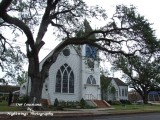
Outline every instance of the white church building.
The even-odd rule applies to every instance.
[[[97,58],[98,53],[96,48],[90,46],[85,44],[86,45],[75,46],[71,45],[64,48],[62,52],[59,55],[55,63],[53,63],[49,70],[49,75],[46,79],[43,85],[42,95],[42,99],[48,99],[51,101],[52,105],[56,98],[59,100],[66,101],[80,101],[82,98],[86,100],[100,100],[101,98],[100,73],[99,62]],[[22,85],[20,89],[20,94],[23,95],[27,93],[30,93],[31,88],[30,81],[28,81]],[[46,56],[41,62],[40,65],[40,70],[42,66],[42,65],[47,58],[51,55],[54,50]]]

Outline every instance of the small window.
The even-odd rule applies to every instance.
[[[90,75],[87,80],[87,84],[96,84],[96,82],[95,78],[91,75]]]
[[[121,89],[119,87],[119,96],[121,96]]]
[[[70,54],[70,49],[69,48],[65,48],[63,51],[63,55],[65,56],[69,56]]]
[[[116,97],[118,97],[118,91],[116,89]]]
[[[128,92],[127,87],[125,90],[125,96],[127,96]]]
[[[125,94],[125,92],[123,88],[122,90],[122,96],[126,95]]]

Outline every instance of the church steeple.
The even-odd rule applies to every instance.
[[[96,59],[97,49],[96,48],[89,45],[86,45],[85,50],[85,56],[91,58]],[[85,35],[86,35],[93,31],[93,30],[90,25],[88,21],[85,19],[84,21]],[[96,39],[95,35],[93,34],[89,36],[89,39],[93,40]]]
[[[87,35],[91,32],[93,31],[93,30],[88,21],[85,19],[83,23],[85,25],[77,32],[76,36],[78,37],[82,37]],[[97,48],[94,47],[90,45],[87,44],[83,47],[85,47],[85,51],[84,56],[90,58],[96,59],[97,55],[96,57],[97,53]],[[95,34],[91,34],[93,35],[90,35],[88,39],[94,40],[95,38],[96,40]]]
[[[78,37],[82,37],[88,34],[93,31],[93,30],[88,21],[85,19],[83,23],[84,27],[79,30],[76,35]],[[95,35],[93,34],[88,38],[91,39],[96,39]]]
[[[88,21],[85,19],[84,22],[85,34],[86,35],[91,32],[93,31],[93,30],[90,25]],[[95,35],[93,34],[88,38],[91,39],[96,39]]]

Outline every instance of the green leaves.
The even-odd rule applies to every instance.
[[[133,85],[132,86],[136,87],[137,85],[141,87],[144,86],[149,90],[151,85],[153,88],[153,86],[157,87],[160,83],[156,80],[160,79],[160,63],[153,58],[154,57],[149,57],[149,58],[145,56],[141,57],[136,55],[128,58],[124,58],[126,57],[121,56],[113,63],[115,64],[113,64],[116,69],[122,70],[125,75],[128,78],[128,82]]]
[[[28,77],[28,73],[26,72],[22,72],[22,73],[18,75],[17,80],[18,84],[21,85],[27,81]]]
[[[134,56],[127,58],[123,56],[119,56],[117,60],[113,63],[114,67],[118,70],[120,70],[123,72],[123,76],[127,81],[130,86],[130,87],[134,88],[142,97],[145,104],[146,103],[148,102],[146,101],[148,96],[147,95],[149,91],[155,90],[159,90],[160,88],[160,80],[159,82],[160,76],[160,61],[155,58],[151,55],[150,56],[134,55]]]
[[[5,76],[6,80],[9,80],[16,81],[17,76],[23,72],[23,66],[25,62],[25,58],[26,58],[24,54],[24,52],[23,54],[19,48],[11,48],[13,47],[9,48],[7,46],[4,53],[2,50],[2,49],[0,49],[0,65],[1,63],[0,70],[1,68],[4,73],[5,73],[4,78]],[[1,43],[0,45],[1,47],[2,48]]]

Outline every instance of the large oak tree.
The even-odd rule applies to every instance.
[[[117,69],[115,70],[120,70],[123,72],[123,76],[126,80],[129,86],[134,89],[139,93],[143,100],[143,101],[145,104],[148,103],[148,93],[153,90],[157,90],[160,89],[160,59],[158,58],[154,58],[150,56],[152,55],[145,56],[141,57],[143,56],[133,55],[135,56],[129,57],[127,58],[122,56],[118,57],[116,61],[113,62],[114,67],[113,68]]]
[[[138,52],[146,53],[150,51],[155,51],[151,48],[157,48],[157,42],[152,30],[148,33],[152,35],[148,40],[146,37],[149,34],[144,30],[149,28],[151,24],[142,16],[141,16],[136,12],[134,7],[128,8],[122,5],[116,7],[115,13],[111,19],[102,27],[80,37],[76,36],[77,31],[82,30],[82,23],[85,18],[98,18],[102,17],[107,21],[105,10],[97,6],[93,7],[87,6],[83,0],[21,0],[1,0],[0,5],[0,18],[5,22],[11,25],[15,26],[22,31],[26,35],[26,39],[27,55],[29,62],[28,74],[31,79],[31,101],[35,96],[36,100],[36,103],[40,102],[43,83],[45,79],[48,75],[49,68],[56,60],[58,55],[64,48],[66,46],[71,44],[78,45],[88,44],[98,48],[99,50],[104,51],[107,55],[112,54],[116,55],[121,54],[127,56],[133,55]],[[62,43],[57,47],[56,47],[54,51],[44,63],[42,66],[42,69],[40,69],[39,64],[39,52],[45,43],[44,35],[45,35],[49,27],[52,27],[55,35],[62,39]],[[36,38],[33,37],[34,30],[35,26],[39,26],[38,32]],[[93,33],[96,37],[96,39],[92,39]],[[14,16],[13,12],[17,13]]]

